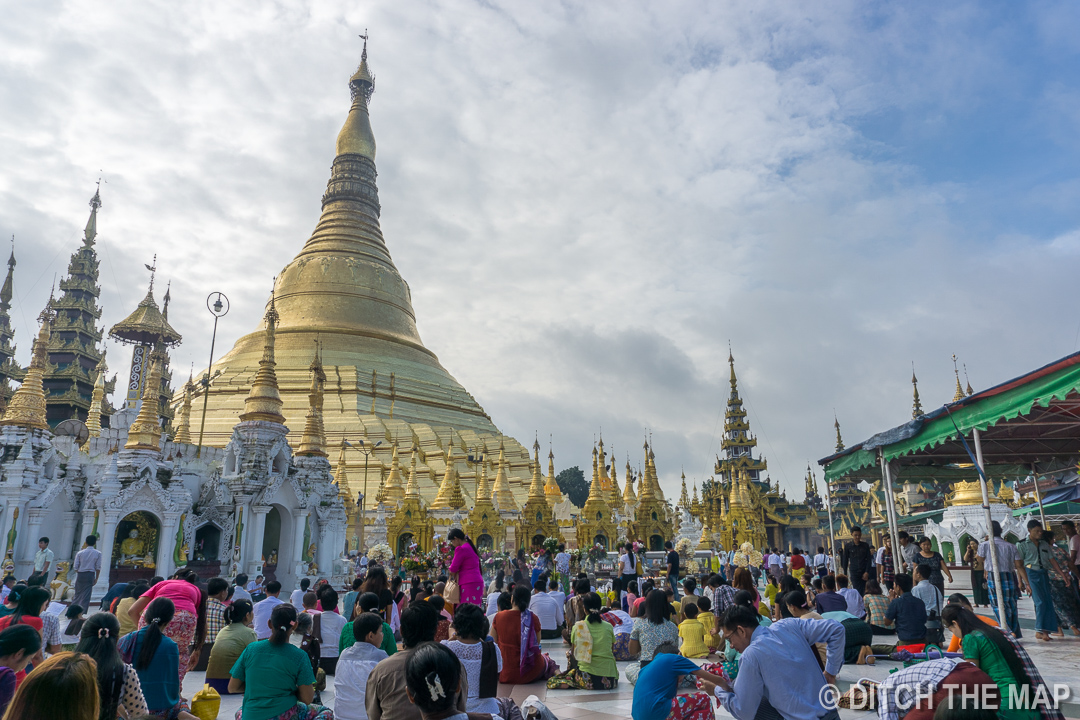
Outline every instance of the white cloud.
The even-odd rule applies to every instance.
[[[902,112],[907,122],[946,122],[949,110],[979,101],[993,77],[1015,82],[977,31],[974,4],[929,17],[906,7],[869,11],[861,4],[521,4],[431,0],[421,3],[371,2],[348,10],[322,3],[7,3],[0,38],[0,231],[17,234],[16,324],[21,355],[28,353],[31,324],[76,242],[99,169],[107,177],[100,220],[104,325],[128,313],[146,290],[142,264],[157,251],[162,278],[173,279],[173,320],[185,337],[173,366],[205,365],[211,324],[203,300],[212,289],[226,291],[235,309],[220,326],[219,349],[254,327],[273,275],[292,257],[314,227],[337,133],[349,105],[346,81],[359,59],[358,33],[369,27],[383,229],[394,260],[411,287],[423,339],[506,430],[521,439],[554,432],[559,465],[588,464],[591,436],[603,426],[606,443],[636,459],[646,425],[655,433],[659,468],[670,493],[683,464],[691,480],[708,475],[717,446],[717,415],[727,395],[727,340],[733,341],[743,393],[774,475],[798,498],[804,463],[831,452],[834,407],[851,442],[908,417],[910,361],[915,360],[927,406],[951,398],[951,352],[965,357],[978,388],[1072,351],[1073,324],[1043,309],[1068,302],[1069,268],[1045,260],[1077,243],[1073,232],[1046,246],[962,226],[952,214],[969,199],[963,183],[930,184],[900,150],[862,137],[857,122],[874,113]],[[1038,305],[1009,289],[1039,276]],[[1003,347],[1001,328],[1022,325],[1029,337]]]

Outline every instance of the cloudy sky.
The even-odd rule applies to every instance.
[[[220,326],[219,352],[255,326],[273,278],[314,228],[360,48],[358,34],[369,28],[383,231],[396,264],[411,286],[422,338],[506,432],[525,442],[553,435],[558,467],[587,464],[594,434],[636,463],[646,427],[653,433],[659,471],[670,493],[683,466],[689,481],[707,477],[719,446],[731,343],[750,417],[774,480],[800,499],[806,464],[832,452],[834,410],[849,444],[910,418],[912,361],[928,409],[952,398],[954,352],[979,390],[1079,349],[1075,299],[1080,251],[1080,7],[1069,2],[813,3],[399,1],[174,3],[119,0],[111,3],[0,0],[0,237],[15,234],[18,263],[13,317],[21,362],[28,359],[35,319],[79,239],[96,179],[103,176],[99,245],[105,327],[127,314],[146,291],[145,264],[157,253],[161,282],[172,281],[172,321],[185,337],[173,367],[205,366],[211,336],[206,294],[224,290],[235,308]],[[128,354],[111,345],[112,369],[125,372]]]

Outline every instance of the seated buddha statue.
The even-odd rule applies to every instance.
[[[137,566],[142,564],[146,548],[146,541],[140,538],[138,530],[133,528],[128,532],[128,537],[121,542],[119,564],[124,565]]]

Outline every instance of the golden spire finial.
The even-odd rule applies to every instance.
[[[623,503],[629,505],[636,505],[637,499],[634,492],[633,485],[633,476],[632,471],[628,457],[627,458],[624,475],[625,481],[625,486],[623,492]]]
[[[434,509],[447,508],[455,509],[464,507],[465,503],[456,471],[452,444],[448,444],[445,460],[446,466],[445,473],[436,498],[430,507]]]
[[[162,372],[165,356],[164,346],[159,342],[155,347],[150,357],[148,374],[145,382],[141,405],[136,419],[129,428],[125,449],[134,450],[151,450],[156,451],[160,449],[161,431],[160,417],[159,413]]]
[[[417,447],[414,445],[412,449],[409,475],[405,493],[405,497],[419,499],[419,495],[417,475]]]
[[[394,443],[392,454],[390,472],[384,486],[380,489],[382,499],[388,502],[393,502],[396,506],[404,498],[405,492],[402,484],[402,480],[399,466],[400,464],[398,446]]]
[[[180,416],[174,436],[173,441],[178,444],[191,444],[190,429],[190,420],[192,404],[192,400],[194,389],[193,374],[189,372],[189,378],[183,388],[183,398],[180,412]]]
[[[836,446],[835,448],[836,452],[842,452],[845,448],[841,435],[840,426],[837,418],[834,412],[834,425],[836,433]]]
[[[337,138],[337,155],[359,155],[374,161],[376,147],[368,113],[368,106],[375,87],[374,83],[375,79],[368,66],[367,57],[367,44],[368,36],[366,31],[361,37],[364,42],[360,65],[349,81],[350,94],[353,102],[348,116]]]
[[[323,421],[323,396],[326,377],[321,360],[321,348],[316,340],[313,358],[309,368],[309,372],[311,376],[311,384],[309,392],[309,409],[305,419],[305,426],[298,450],[296,455],[326,457],[325,444],[325,435]]]
[[[912,368],[913,372],[911,381],[913,386],[913,406],[912,417],[915,418],[924,415],[917,386],[917,378],[915,374],[914,365],[912,361]]]
[[[957,365],[957,356],[953,353],[952,358],[954,366],[954,372],[956,380],[956,388],[952,402],[956,402],[963,399],[965,395],[960,383],[959,372]]]
[[[52,310],[52,297],[39,317],[41,326],[33,346],[31,363],[22,382],[12,397],[2,419],[0,425],[13,426],[43,430],[49,427],[46,418],[46,405],[43,384],[43,375],[48,364],[47,349],[53,320],[55,316]]]
[[[97,187],[94,195],[89,203],[91,210],[89,218],[84,230],[84,245],[88,247],[93,247],[97,232],[97,211],[102,205],[100,198],[100,190],[101,178],[97,182]]]
[[[963,364],[966,387],[965,390],[966,395],[969,396],[973,395],[973,390],[969,381],[966,366],[966,362]]]
[[[253,381],[251,389],[245,401],[244,412],[240,416],[240,421],[263,421],[284,424],[285,419],[281,412],[283,402],[280,396],[275,367],[275,337],[276,327],[279,317],[276,310],[274,293],[272,292],[268,308],[265,314],[266,327],[263,356],[259,363],[259,368]]]
[[[539,458],[539,451],[540,447],[537,439],[534,443],[534,458],[532,464],[532,476],[528,494],[528,500],[541,500],[545,499],[544,487]]]
[[[549,504],[553,505],[562,501],[562,492],[556,480],[556,475],[554,467],[554,458],[553,449],[550,443],[549,437],[548,476],[545,478],[544,493],[548,500]]]
[[[494,485],[492,499],[500,511],[516,511],[518,507],[511,491],[508,480],[506,466],[506,460],[504,447],[502,439],[500,441],[500,446],[497,475]]]
[[[611,484],[609,505],[613,507],[617,507],[621,504],[622,498],[622,493],[619,487],[614,457],[614,450],[612,450],[611,457],[611,465],[610,480]]]
[[[106,354],[104,350],[96,368],[97,373],[92,394],[92,398],[86,425],[89,432],[88,438],[99,437],[102,429],[101,420],[105,390]]]
[[[491,490],[487,477],[486,469],[487,465],[487,459],[485,455],[479,451],[474,451],[474,464],[476,468],[477,482],[477,487],[475,496],[475,500],[485,499],[490,500]]]

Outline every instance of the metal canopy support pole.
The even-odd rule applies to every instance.
[[[835,534],[831,504],[831,497],[828,479],[825,483],[826,495],[826,505],[828,513],[830,554],[832,555],[834,572],[840,567],[839,558],[836,553]]]
[[[898,530],[892,481],[888,463],[884,458],[883,451],[879,448],[879,459],[881,464],[886,495],[885,496],[889,527],[892,540],[892,550],[894,561],[894,569],[897,567],[896,558],[899,554],[902,560],[898,567],[903,568],[902,556],[898,539]]]
[[[981,490],[984,514],[984,519],[987,529],[998,612],[998,618],[1003,626],[1007,626],[1005,619],[1005,607],[1003,602],[1002,577],[996,545],[993,534],[993,522],[990,509],[989,496],[979,430],[974,427],[973,436]]]
[[[1047,523],[1044,512],[1040,489],[1038,483],[1038,476],[1035,463],[1031,463],[1031,468],[1035,494],[1038,506],[1040,516],[1040,520],[1043,527],[1047,529]]]

